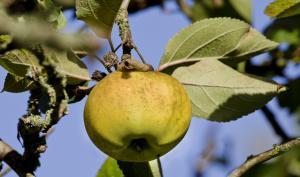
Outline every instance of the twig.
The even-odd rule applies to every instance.
[[[122,42],[123,52],[124,55],[131,55],[131,50],[134,49],[135,49],[140,58],[144,64],[146,63],[141,53],[138,48],[134,43],[132,37],[131,31],[128,19],[128,13],[127,9],[130,1],[128,0],[124,0],[122,4],[121,3],[121,8],[120,8],[117,16],[115,20],[115,22],[119,27],[119,31]]]
[[[123,55],[123,57],[122,61],[118,64],[117,69],[118,67],[118,71],[124,71],[122,72],[131,71],[139,71],[143,72],[152,71],[154,70],[152,66],[153,65],[141,63],[138,61],[134,59],[129,55]],[[127,57],[129,58],[126,58]]]
[[[139,50],[137,46],[134,46],[135,51],[136,51],[140,58],[143,63],[146,64],[146,62],[144,58]]]
[[[108,38],[108,41],[112,52],[114,52],[115,51],[113,43],[111,38]]]
[[[0,177],[2,177],[9,173],[9,171],[10,173],[12,169],[8,166],[8,167],[1,171],[3,172],[0,173]]]
[[[261,109],[268,121],[271,125],[273,128],[273,129],[277,135],[281,138],[283,142],[288,141],[290,138],[281,127],[277,121],[276,120],[275,116],[267,106],[262,107]]]
[[[176,0],[177,3],[181,11],[190,19],[192,19],[193,15],[193,14],[190,7],[186,4],[185,0]]]
[[[246,160],[246,162],[232,172],[228,177],[240,177],[244,174],[250,169],[256,165],[260,164],[276,157],[292,149],[300,146],[300,138],[296,138],[296,139],[291,140],[283,144],[275,146],[274,148],[259,154],[255,156],[251,156],[250,158]]]

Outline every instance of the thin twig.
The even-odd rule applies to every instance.
[[[0,173],[0,177],[2,177],[9,173],[9,171],[10,173],[12,169],[8,166],[8,167],[1,171],[3,172]]]
[[[97,59],[106,69],[109,73],[112,73],[112,70],[108,67],[107,66],[105,62],[103,61],[105,60],[103,60],[99,57],[96,55],[89,55]]]
[[[115,52],[114,46],[111,38],[109,36],[108,41],[112,52]]]
[[[250,158],[246,160],[246,162],[233,171],[228,177],[240,177],[253,167],[257,165],[267,161],[276,157],[292,149],[300,146],[300,138],[296,138],[296,139],[291,140],[283,144],[275,146],[274,148],[259,154],[255,156],[251,156]]]
[[[137,53],[139,56],[141,60],[145,65],[146,63],[146,62],[140,51],[136,45],[134,45],[134,48]]]
[[[176,0],[177,3],[181,11],[190,19],[192,19],[193,15],[193,12],[192,12],[190,7],[186,4],[185,0]]]
[[[118,50],[122,45],[122,43],[120,43],[114,50],[114,52],[117,52]]]
[[[273,115],[272,111],[266,106],[262,107],[261,109],[268,121],[271,125],[273,128],[273,129],[277,135],[281,138],[283,142],[288,141],[290,138],[281,127],[277,121],[274,114]]]

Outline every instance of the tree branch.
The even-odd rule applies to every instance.
[[[10,146],[0,139],[0,161],[4,161],[6,163],[21,177],[35,177],[34,173],[26,168],[27,165],[23,159],[23,156],[20,154]]]
[[[273,128],[273,129],[277,135],[281,138],[283,142],[288,141],[290,138],[281,127],[277,121],[276,120],[275,116],[267,106],[262,107],[261,109],[268,121],[271,125]]]
[[[291,140],[283,144],[275,146],[274,148],[259,154],[255,156],[252,156],[246,160],[246,162],[232,172],[228,177],[240,177],[253,167],[257,165],[267,161],[276,157],[292,149],[300,146],[300,138],[296,138],[296,139]]]

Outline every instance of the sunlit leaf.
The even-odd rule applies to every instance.
[[[172,76],[178,79],[184,86],[189,94],[191,101],[193,115],[198,117],[207,119],[209,120],[222,122],[234,120],[240,117],[248,114],[263,106],[281,91],[285,90],[285,88],[271,81],[259,77],[242,74],[217,60],[201,60],[201,61],[193,65],[186,67],[181,67],[175,70]]]
[[[103,164],[96,177],[126,177],[123,174],[122,170],[120,169],[118,164],[116,160],[112,158],[107,158],[107,159],[104,164]]]
[[[99,36],[109,38],[113,25],[114,21],[119,9],[122,2],[122,0],[76,0],[76,14],[79,19],[84,21],[89,27],[91,27],[94,32]]]
[[[168,67],[185,64],[190,64],[203,59],[209,60],[213,59],[217,59],[227,64],[235,64],[245,60],[254,55],[273,49],[278,46],[278,44],[265,38],[265,37],[254,29],[248,24],[239,20],[228,18],[214,18],[202,20],[191,25],[179,32],[176,36],[171,39],[166,47],[165,51],[160,63],[159,72],[168,68]]]
[[[275,1],[268,5],[265,10],[265,14],[273,18],[279,18],[292,16],[300,14],[300,0],[275,0]]]
[[[16,93],[23,92],[29,90],[30,90],[36,87],[35,82],[24,77],[15,76],[8,73],[5,80],[4,87],[2,91],[4,91]]]
[[[0,35],[0,51],[7,48],[7,45],[11,43],[12,41],[12,37],[9,35]]]
[[[37,57],[30,51],[25,49],[16,49],[6,53],[4,56],[0,57],[0,65],[10,73],[17,76],[24,77],[30,72],[35,73],[33,72],[38,72],[40,71],[42,67],[39,65],[39,61]]]

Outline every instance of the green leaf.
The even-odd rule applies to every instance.
[[[274,20],[264,31],[263,33],[270,39],[274,40],[274,41],[282,43],[282,42],[298,45],[300,44],[300,16],[293,16],[293,17],[278,19]]]
[[[0,35],[0,51],[6,49],[8,44],[10,44],[12,41],[12,37],[9,35]]]
[[[252,0],[229,0],[229,1],[234,8],[243,18],[249,22],[253,21],[252,20]]]
[[[138,162],[140,163],[134,162],[128,162],[118,161],[112,158],[108,158],[103,165],[99,171],[97,175],[97,177],[162,177],[161,167],[160,162],[159,160],[155,160],[148,162]]]
[[[265,10],[265,14],[273,18],[280,18],[292,16],[300,14],[300,0],[275,0],[275,1],[268,5]]]
[[[30,51],[26,49],[16,49],[6,53],[4,56],[0,57],[0,65],[6,69],[10,74],[22,77],[24,77],[30,72],[34,73],[39,72],[40,72],[42,67],[39,65],[39,61],[37,57]]]
[[[2,91],[5,91],[9,92],[18,93],[33,89],[36,87],[35,82],[24,77],[15,76],[8,73],[5,80],[4,87]]]
[[[235,64],[245,60],[251,56],[273,49],[278,46],[278,44],[265,38],[265,37],[254,29],[250,27],[250,25],[237,19],[225,18],[213,18],[199,21],[189,26],[181,31],[171,39],[166,47],[165,51],[160,63],[159,71],[163,71],[169,67],[184,64],[192,64],[197,61],[204,59],[218,59],[227,64]]]
[[[192,112],[194,116],[207,119],[212,121],[225,122],[233,120],[250,113],[258,109],[264,105],[280,92],[285,90],[285,88],[275,83],[259,77],[242,74],[236,71],[217,60],[202,60],[188,67],[181,67],[175,70],[172,76],[179,80],[185,87],[190,97],[192,105]]]
[[[112,158],[107,158],[107,159],[104,164],[103,164],[96,177],[124,177],[122,170],[120,169],[116,160]]]
[[[91,80],[86,66],[72,51],[65,52],[63,51],[59,51],[52,49],[44,47],[45,56],[48,57],[55,62],[57,71],[67,76],[68,80],[68,84],[74,85],[82,82]],[[0,65],[4,67],[9,73],[17,76],[24,77],[31,73],[40,73],[43,67],[39,63],[39,59],[30,51],[26,49],[16,49],[6,53],[3,57],[0,57]]]
[[[114,21],[119,9],[122,2],[122,0],[76,0],[76,14],[78,18],[79,19],[84,21],[98,36],[103,37],[110,38],[110,36]]]
[[[68,80],[68,84],[74,85],[82,82],[91,80],[86,66],[76,55],[73,51],[63,52],[65,51],[59,51],[44,47],[46,57],[50,57],[51,60],[55,62],[57,67],[57,71],[61,73],[66,75]]]
[[[41,10],[41,11],[45,13],[47,17],[47,21],[53,25],[56,29],[61,29],[65,27],[67,21],[66,20],[62,11],[61,10],[62,8],[54,4],[52,0],[37,0],[38,4],[38,6]]]

